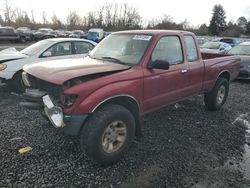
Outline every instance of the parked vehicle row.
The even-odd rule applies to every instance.
[[[81,38],[91,40],[95,42],[99,42],[105,37],[111,33],[109,32],[104,32],[103,29],[98,28],[94,28],[90,29],[88,33],[83,32],[85,31],[79,30],[68,31],[62,30],[54,30],[50,28],[41,28],[36,31],[31,31],[29,28],[25,27],[20,27],[15,30],[13,27],[0,27],[0,41],[12,41],[25,43],[27,41],[32,40],[37,41],[46,39],[51,38]]]
[[[232,48],[231,45],[228,44],[223,42],[208,42],[204,43],[204,44],[200,46],[201,50],[201,52],[208,53],[223,54],[225,54]]]
[[[219,38],[216,42],[216,39],[213,39],[213,41],[209,41],[205,42],[202,44],[200,43],[201,52],[205,53],[218,54],[223,54],[236,55],[240,57],[241,58],[240,71],[239,76],[238,74],[237,79],[250,79],[250,42],[242,42],[241,44],[239,39],[238,39],[226,37],[227,38]],[[199,42],[203,41],[200,38]]]
[[[24,91],[24,89],[21,77],[21,71],[23,66],[27,64],[38,63],[36,62],[45,61],[58,59],[73,58],[81,58],[86,56],[96,45],[96,43],[88,40],[83,39],[63,38],[54,38],[52,39],[48,39],[40,41],[24,49],[20,52],[13,48],[4,50],[0,52],[0,83],[9,83],[15,91],[22,92]]]
[[[27,41],[31,39],[29,35],[27,35],[27,33],[22,32],[23,30],[19,29],[21,30],[16,30],[12,27],[0,27],[0,41],[11,41],[25,43]]]
[[[118,161],[129,148],[135,136],[140,135],[141,131],[140,117],[146,113],[154,111],[167,105],[172,104],[203,92],[206,107],[210,110],[219,110],[226,101],[229,90],[229,82],[237,77],[240,67],[240,58],[236,56],[206,53],[200,53],[198,41],[193,33],[182,31],[146,31],[125,31],[112,34],[95,47],[87,57],[79,59],[69,59],[39,62],[31,65],[27,65],[23,67],[22,79],[27,89],[23,96],[25,100],[21,105],[30,108],[38,108],[54,127],[63,131],[68,134],[79,137],[82,151],[92,160],[103,165],[107,165]]]

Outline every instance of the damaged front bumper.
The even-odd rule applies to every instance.
[[[21,102],[20,105],[26,107],[30,109],[34,109],[41,110],[42,112],[50,121],[55,128],[60,128],[64,131],[63,132],[69,135],[76,136],[78,135],[81,129],[81,128],[88,116],[87,114],[81,115],[76,115],[66,114],[64,113],[62,108],[56,103],[52,96],[51,96],[45,92],[38,90],[27,90],[25,94],[23,96],[26,101],[25,102]]]

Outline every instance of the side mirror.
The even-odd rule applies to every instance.
[[[148,66],[149,69],[161,69],[168,70],[170,65],[168,61],[160,60],[154,60],[156,61],[151,61]]]
[[[42,57],[51,57],[52,55],[53,54],[49,51],[47,51],[43,53]]]
[[[221,48],[218,50],[223,51],[225,50],[225,48]]]

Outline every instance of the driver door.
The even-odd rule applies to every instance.
[[[187,71],[188,67],[184,60],[183,52],[180,38],[177,36],[165,36],[160,39],[157,44],[153,52],[151,57],[151,61],[160,60],[168,62],[170,66],[168,70],[156,69],[145,69],[144,74],[144,108],[145,112],[148,112],[164,106],[168,104],[173,103],[177,101],[185,96],[185,90],[187,89],[188,85]]]

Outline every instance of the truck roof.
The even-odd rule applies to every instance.
[[[126,30],[128,31],[124,31],[114,32],[118,34],[121,33],[134,34],[138,34],[153,35],[171,34],[183,33],[188,34],[193,34],[192,32],[177,30]]]

